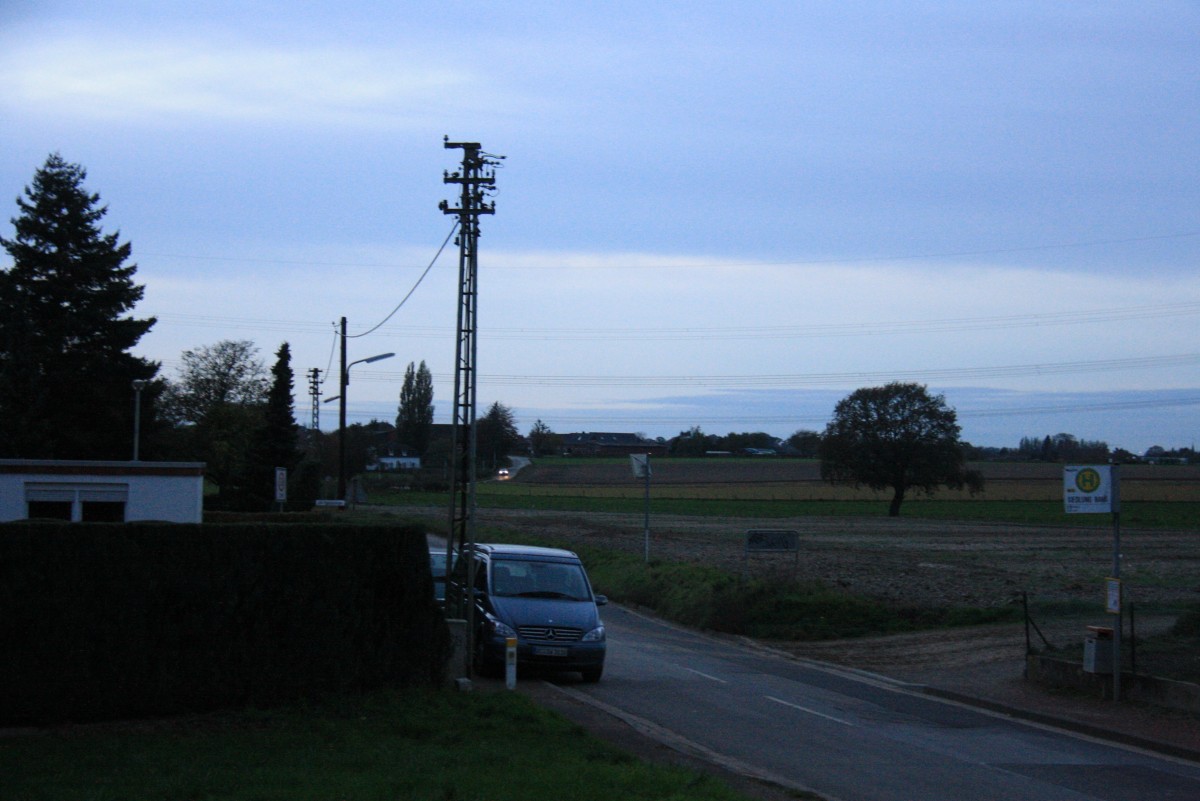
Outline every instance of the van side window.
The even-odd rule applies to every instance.
[[[476,572],[474,585],[475,589],[486,594],[488,590],[488,580],[487,571],[488,563],[481,559],[475,559],[475,568]]]

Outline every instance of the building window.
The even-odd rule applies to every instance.
[[[24,486],[29,517],[67,520],[77,522],[124,522],[130,486],[124,484],[92,482],[87,483],[29,482]]]
[[[126,503],[122,501],[93,501],[83,500],[81,504],[81,522],[124,522]]]
[[[72,501],[36,501],[30,500],[27,504],[27,518],[31,519],[56,520],[72,521]]]

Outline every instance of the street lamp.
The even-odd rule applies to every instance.
[[[346,399],[350,368],[357,364],[364,363],[372,363],[393,357],[395,354],[391,352],[372,356],[352,362],[347,365],[345,361],[345,339],[343,335],[342,360],[343,366],[341,372],[339,403],[339,455],[338,496],[340,500],[346,501]]]
[[[133,437],[133,452],[132,461],[139,461],[140,423],[141,395],[142,391],[148,383],[146,380],[137,379],[132,381],[132,385],[135,395],[134,424]]]

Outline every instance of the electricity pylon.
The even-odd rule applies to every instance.
[[[451,492],[447,543],[448,567],[455,553],[462,553],[464,546],[474,542],[476,466],[477,441],[476,435],[477,369],[478,253],[479,215],[494,214],[495,204],[488,202],[489,192],[495,188],[495,169],[502,157],[484,153],[479,142],[451,142],[445,137],[444,148],[463,150],[461,170],[453,172],[444,171],[444,183],[461,185],[458,207],[444,200],[438,205],[444,214],[458,215],[459,283],[451,458]],[[462,597],[447,600],[448,604],[462,603]],[[470,609],[457,609],[458,614],[470,615]]]

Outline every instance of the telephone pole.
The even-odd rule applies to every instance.
[[[453,208],[445,199],[438,205],[445,215],[458,215],[459,284],[451,459],[451,493],[447,543],[448,561],[474,539],[476,465],[477,337],[478,266],[477,249],[480,214],[494,214],[495,204],[487,202],[489,191],[495,188],[495,169],[503,157],[484,153],[479,142],[452,142],[445,136],[444,148],[463,150],[461,170],[451,172],[444,171],[444,183],[461,185],[459,205]]]

